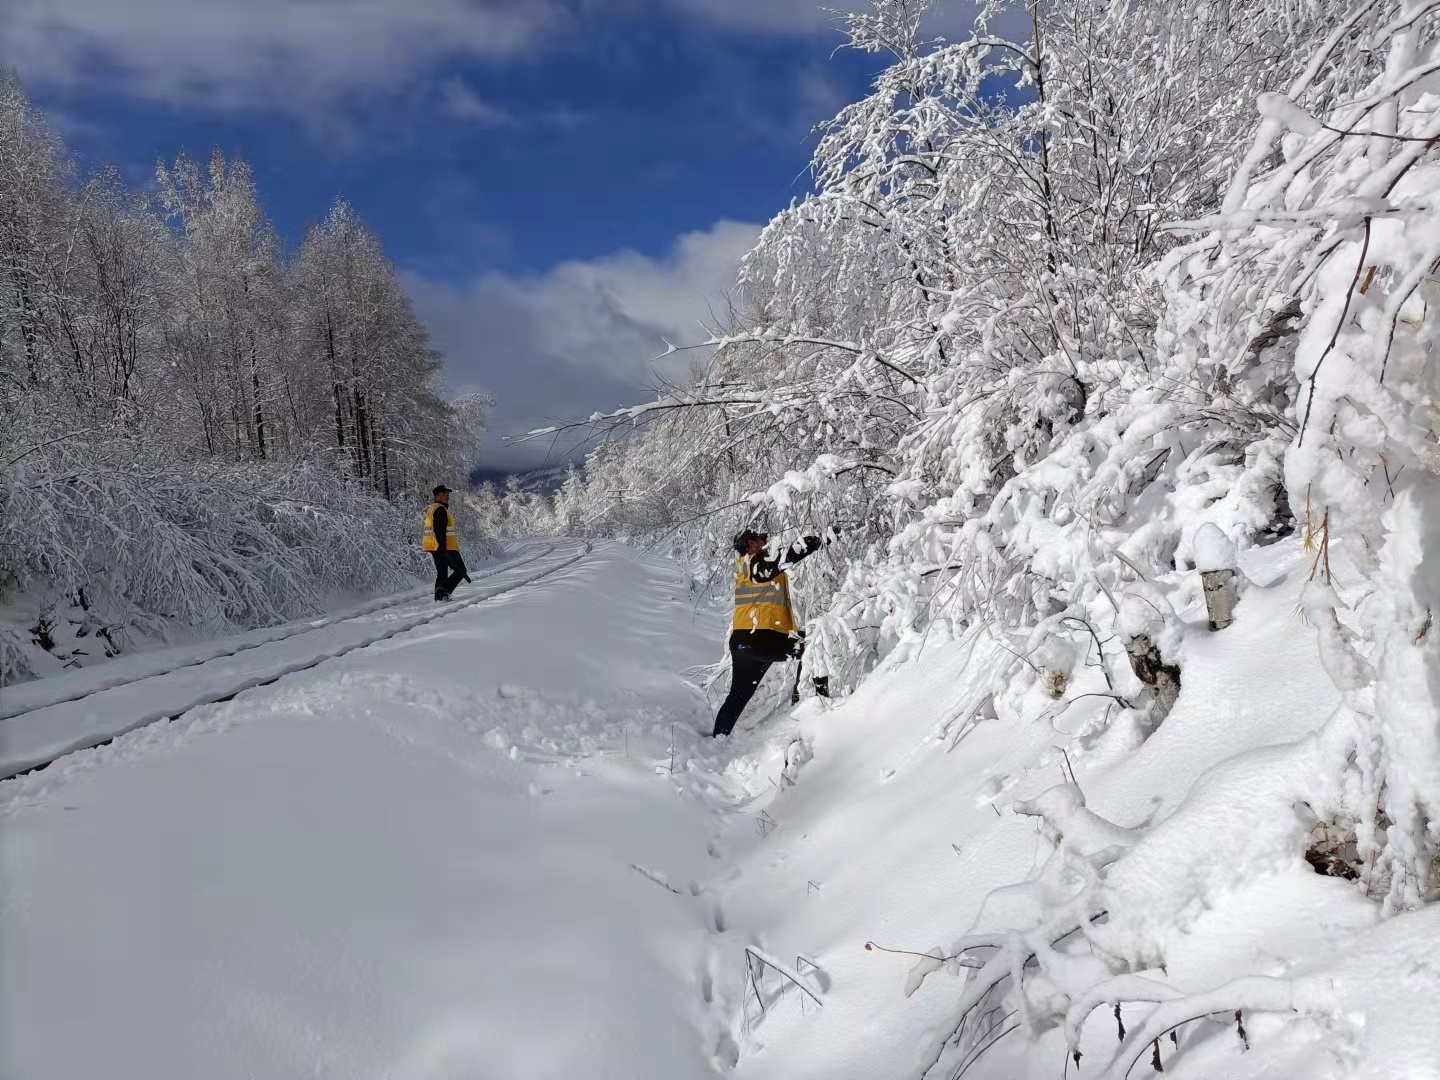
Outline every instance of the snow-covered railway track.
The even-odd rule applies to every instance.
[[[466,590],[469,594],[438,607],[428,601],[403,609],[411,594],[350,613],[284,628],[286,632],[257,641],[249,640],[201,658],[190,658],[168,669],[105,684],[0,717],[0,780],[40,770],[67,754],[106,744],[126,733],[163,720],[170,720],[201,706],[227,701],[238,695],[420,627],[555,574],[590,554],[590,543],[572,547],[553,543],[536,555],[528,555],[484,573],[481,580],[501,579]],[[511,581],[507,578],[528,566],[535,569]]]
[[[405,591],[324,616],[266,628],[178,650],[164,650],[127,656],[71,674],[5,687],[0,695],[0,722],[45,707],[76,701],[120,686],[232,656],[340,623],[352,621],[408,604],[430,605],[430,589],[426,588]],[[474,580],[484,580],[547,557],[558,545],[552,544],[537,552],[529,552],[474,575]]]

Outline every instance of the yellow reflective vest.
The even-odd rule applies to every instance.
[[[439,550],[439,545],[434,529],[434,513],[442,504],[433,501],[427,508],[424,517],[424,526],[422,542],[422,549],[427,552],[434,552]],[[447,506],[448,524],[446,531],[446,551],[459,551],[458,534],[453,513]]]
[[[751,562],[748,556],[741,555],[736,561],[735,606],[732,630],[771,630],[789,634],[797,631],[789,594],[787,573],[781,572],[768,581],[755,581],[751,575]]]

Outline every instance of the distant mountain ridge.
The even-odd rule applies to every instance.
[[[494,484],[498,489],[504,489],[512,476],[517,479],[521,490],[527,493],[551,495],[564,483],[569,462],[520,471],[480,468],[473,470],[470,475],[470,481],[477,486],[488,483]]]

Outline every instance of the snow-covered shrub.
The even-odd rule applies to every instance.
[[[316,610],[331,593],[396,588],[418,564],[405,539],[418,531],[419,509],[437,480],[455,484],[470,471],[489,399],[480,393],[449,403],[440,395],[440,360],[376,237],[341,200],[289,259],[260,205],[248,166],[217,153],[204,167],[185,157],[159,169],[154,193],[133,193],[112,169],[85,179],[13,76],[0,72],[0,579],[98,613],[100,628],[163,617],[208,630],[257,625]],[[15,630],[0,642],[0,677],[22,673]]]
[[[334,595],[380,592],[411,586],[427,564],[418,550],[418,512],[406,513],[319,463],[301,461],[286,465],[178,463],[131,440],[96,441],[77,439],[36,448],[0,473],[0,574],[28,593],[49,597],[49,603],[80,602],[116,625],[161,631],[167,621],[210,633],[274,623],[322,610]]]
[[[1171,254],[1162,268],[1173,301],[1166,320],[1169,347],[1199,366],[1242,374],[1259,360],[1253,342],[1265,336],[1279,314],[1294,324],[1287,354],[1297,386],[1286,420],[1285,482],[1292,510],[1316,559],[1305,611],[1320,631],[1322,654],[1357,721],[1356,764],[1370,791],[1360,800],[1359,847],[1367,888],[1384,887],[1389,909],[1413,908],[1434,895],[1430,869],[1440,852],[1440,697],[1430,688],[1440,649],[1431,628],[1440,597],[1440,577],[1433,568],[1440,536],[1440,453],[1437,449],[1436,300],[1432,277],[1440,254],[1440,170],[1432,151],[1440,126],[1440,88],[1433,83],[1436,12],[1431,4],[1407,2],[1358,7],[1285,91],[1260,96],[1260,125],[1219,211],[1192,225],[1202,237]],[[1328,64],[1368,74],[1367,82],[1322,109],[1304,107],[1311,86]]]

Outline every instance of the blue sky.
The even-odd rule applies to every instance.
[[[660,336],[695,341],[701,318],[724,297],[737,261],[765,220],[804,190],[812,127],[864,92],[877,58],[841,51],[834,19],[809,0],[102,0],[0,0],[0,60],[14,66],[85,164],[114,160],[136,184],[147,183],[156,159],[218,147],[251,161],[265,206],[289,244],[342,193],[382,236],[445,356],[451,390],[488,387],[498,400],[491,464],[517,468],[538,462],[540,447],[506,447],[497,436],[553,419],[643,400]]]

